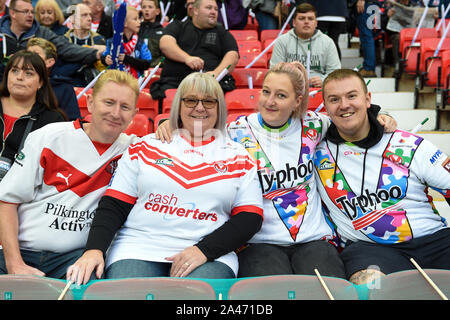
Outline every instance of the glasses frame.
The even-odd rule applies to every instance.
[[[36,12],[35,10],[23,10],[11,9],[14,11],[18,13],[22,13],[22,14],[26,15],[30,14],[34,16]]]
[[[197,107],[199,102],[202,102],[202,106],[206,109],[213,109],[217,107],[219,102],[217,99],[211,98],[207,99],[189,98],[183,98],[181,99],[184,103],[185,107],[192,109],[196,108]],[[211,100],[215,101],[215,105],[209,107],[204,104],[204,103],[205,99],[206,101]],[[185,100],[196,100],[196,104],[193,106],[188,106]]]

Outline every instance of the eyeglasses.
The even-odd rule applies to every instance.
[[[12,10],[18,13],[21,13],[25,15],[31,15],[29,14],[34,15],[35,13],[35,11],[33,10],[18,10],[14,9]]]
[[[218,105],[218,101],[219,100],[210,98],[206,99],[188,98],[183,98],[180,100],[182,100],[187,108],[194,108],[199,104],[197,103],[202,102],[203,107],[207,109],[211,109],[216,107]]]

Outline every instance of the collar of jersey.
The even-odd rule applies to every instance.
[[[261,126],[261,127],[270,132],[275,133],[280,133],[284,131],[289,127],[291,122],[291,118],[289,118],[287,122],[284,124],[280,126],[274,127],[275,126],[271,126],[264,121],[261,115],[261,113],[258,113],[258,121]]]
[[[200,141],[192,141],[188,138],[186,137],[182,134],[180,134],[181,138],[183,139],[192,146],[195,147],[203,146],[208,144],[214,141],[215,140],[215,136],[212,136],[208,139]]]

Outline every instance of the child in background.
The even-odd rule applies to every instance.
[[[135,7],[127,5],[127,11],[123,33],[123,39],[124,53],[119,55],[119,61],[125,65],[125,71],[131,73],[134,77],[139,78],[140,75],[151,66],[152,55],[144,41],[138,37],[140,27],[139,12]],[[105,63],[110,66],[113,62],[111,55],[107,54],[105,58]]]
[[[163,28],[160,22],[160,15],[161,11],[159,5],[158,0],[142,0],[141,5],[141,11],[142,20],[139,33],[139,39],[142,39],[147,45],[152,55],[152,61],[151,66],[154,67],[159,63],[163,56],[160,50],[159,45],[159,41],[163,33]]]

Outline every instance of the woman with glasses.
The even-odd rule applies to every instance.
[[[175,130],[172,144],[166,144],[154,138],[152,134],[131,145],[120,161],[110,186],[99,204],[90,232],[85,253],[68,271],[67,277],[80,284],[88,281],[91,273],[95,268],[97,277],[101,275],[106,264],[106,278],[159,277],[234,278],[238,271],[238,260],[234,251],[248,241],[260,228],[262,221],[262,197],[257,179],[256,164],[242,146],[230,140],[225,131],[227,113],[223,92],[218,82],[208,74],[192,73],[181,82],[173,102],[169,121]],[[106,253],[106,262],[102,259]]]

